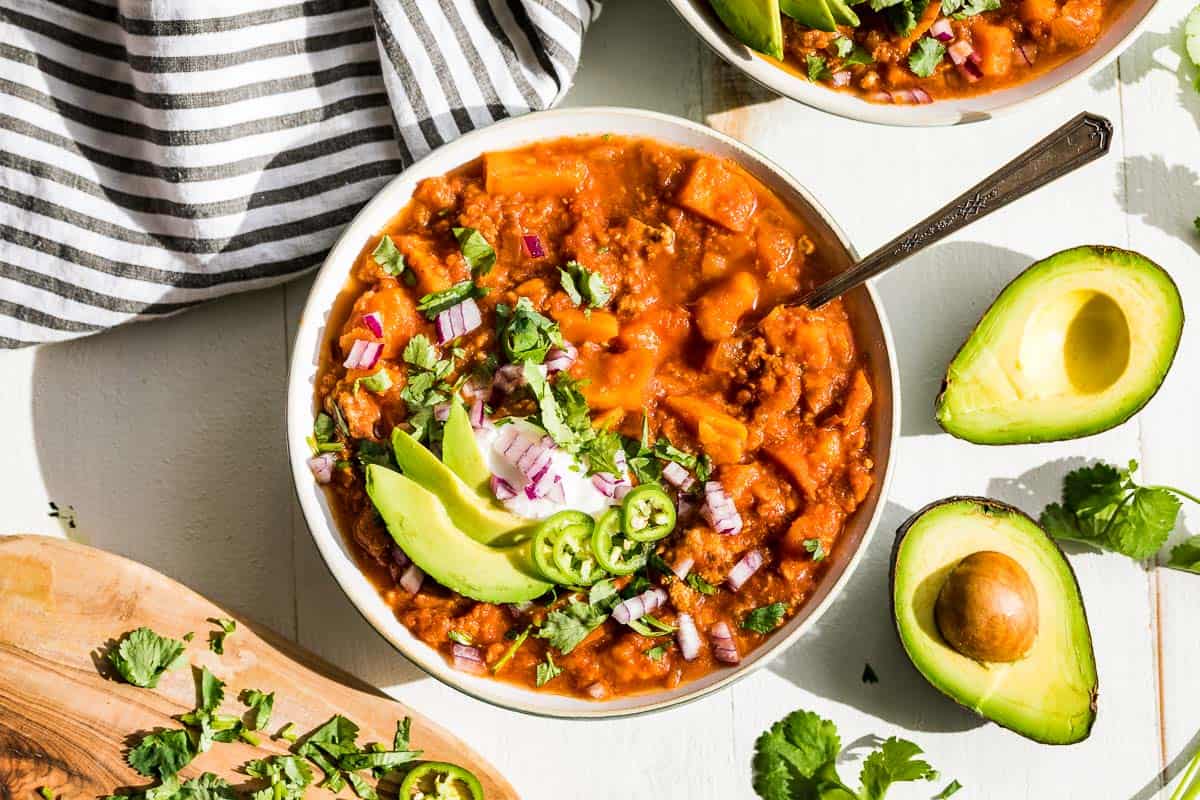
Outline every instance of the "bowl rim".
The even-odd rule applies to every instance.
[[[470,697],[500,708],[540,717],[558,719],[613,719],[635,716],[686,704],[707,696],[760,669],[810,631],[846,587],[868,548],[884,513],[894,469],[901,415],[900,386],[892,331],[876,289],[870,282],[862,287],[878,321],[888,365],[891,400],[891,431],[886,443],[887,463],[879,482],[879,491],[859,543],[834,583],[790,633],[774,637],[755,648],[753,660],[744,662],[718,679],[674,696],[627,707],[608,709],[603,701],[588,703],[588,708],[558,710],[488,695],[473,688],[465,678],[474,678],[451,668],[439,653],[428,647],[434,658],[421,658],[388,632],[369,606],[371,600],[380,601],[379,592],[354,563],[351,575],[343,575],[334,564],[345,548],[342,533],[331,524],[315,498],[324,492],[306,493],[301,488],[313,484],[305,441],[312,425],[311,350],[300,343],[315,336],[319,344],[329,306],[342,286],[353,259],[379,227],[367,224],[381,205],[394,209],[396,201],[388,196],[399,183],[414,180],[412,172],[428,155],[385,184],[345,227],[317,272],[291,340],[285,414],[285,437],[296,500],[326,569],[360,616],[388,643],[422,672]],[[854,263],[859,256],[843,230],[814,196],[787,171],[744,143],[698,122],[657,112],[612,106],[592,106],[542,111],[507,119],[467,134],[434,150],[445,158],[461,151],[467,155],[455,160],[455,165],[467,163],[489,149],[486,143],[501,130],[529,128],[527,143],[578,134],[537,134],[538,123],[547,119],[582,118],[597,135],[624,120],[683,130],[735,151],[739,164],[756,163],[806,202]],[[332,297],[324,290],[333,275],[339,276]],[[521,695],[538,696],[529,690],[513,686]],[[626,134],[654,138],[654,134]],[[389,619],[399,624],[389,608]],[[489,677],[483,685],[498,683]]]
[[[1125,34],[1115,41],[1089,64],[1069,74],[1058,74],[1087,56],[1097,45],[1090,47],[1030,81],[973,97],[948,99],[927,105],[887,105],[870,103],[856,96],[816,85],[796,75],[737,40],[717,22],[714,26],[706,17],[708,0],[666,0],[699,39],[724,61],[761,86],[778,95],[841,118],[889,127],[943,127],[981,122],[1011,113],[1019,107],[1056,98],[1068,86],[1092,76],[1120,57],[1143,32],[1160,0],[1146,0],[1144,11]],[[957,103],[971,105],[971,101],[981,102],[981,108],[952,110],[951,106]],[[1020,96],[1022,88],[1041,82],[1046,85],[1025,96]],[[1119,19],[1134,12],[1139,0],[1132,0]],[[1004,97],[1010,93],[1017,93],[1013,98]]]

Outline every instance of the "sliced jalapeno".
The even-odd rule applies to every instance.
[[[435,798],[442,800],[484,800],[484,793],[481,783],[471,772],[460,766],[445,762],[427,761],[421,762],[408,771],[398,790],[398,800],[428,800]]]
[[[547,580],[563,585],[581,585],[579,576],[561,568],[557,554],[559,541],[566,535],[581,536],[585,547],[590,538],[594,523],[589,515],[582,512],[571,510],[565,510],[556,513],[539,524],[534,534],[532,545],[532,553],[535,564]],[[569,545],[564,548],[564,556],[571,551]],[[568,558],[564,563],[571,564]]]
[[[596,523],[591,542],[594,555],[601,566],[614,575],[630,575],[645,565],[648,557],[648,548],[624,535],[621,530],[621,512],[616,508],[611,508],[602,515]]]
[[[581,513],[581,519],[574,520],[564,525],[556,534],[552,535],[554,562],[560,571],[569,578],[572,585],[590,585],[603,577],[605,573],[592,551],[591,545],[594,523],[591,517]],[[559,512],[575,514],[580,512]]]
[[[652,482],[635,487],[625,497],[622,506],[622,528],[625,536],[639,542],[652,542],[662,539],[674,529],[676,521],[676,511],[674,503],[662,488]]]

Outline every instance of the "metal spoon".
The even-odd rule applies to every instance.
[[[1085,112],[1075,117],[954,200],[860,261],[800,298],[795,304],[815,309],[896,265],[918,251],[1019,198],[1107,153],[1111,144],[1113,128],[1109,119]]]

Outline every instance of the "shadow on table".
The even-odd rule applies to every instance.
[[[1031,256],[1001,247],[977,242],[950,242],[922,251],[879,278],[877,284],[894,337],[902,397],[901,436],[915,436],[942,433],[933,416],[934,403],[941,387],[947,366],[990,304],[1007,284],[1035,260]]]
[[[848,704],[906,729],[918,731],[955,732],[976,728],[986,722],[959,706],[932,687],[911,664],[898,641],[890,609],[889,566],[894,532],[913,511],[895,503],[887,502],[876,534],[846,589],[803,640],[774,660],[768,668],[804,689],[836,702]],[[862,676],[868,663],[878,677],[878,683],[865,683]]]
[[[1125,87],[1135,87],[1152,72],[1163,71],[1172,73],[1176,80],[1178,92],[1177,101],[1191,114],[1200,130],[1200,97],[1194,89],[1195,82],[1200,75],[1200,71],[1192,64],[1184,51],[1184,15],[1180,14],[1179,22],[1166,32],[1145,31],[1126,49],[1118,61],[1091,77],[1089,84],[1097,91],[1106,91],[1118,81]],[[1157,60],[1155,54],[1164,49],[1171,51],[1171,61],[1178,59],[1178,66],[1174,68]]]
[[[1161,155],[1135,156],[1124,159],[1114,194],[1125,212],[1164,232],[1174,239],[1186,242],[1195,250],[1200,251],[1200,241],[1197,237],[1194,221],[1200,208],[1200,174],[1185,164],[1168,164]]]

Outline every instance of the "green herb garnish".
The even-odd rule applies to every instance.
[[[741,627],[761,634],[767,634],[774,630],[782,620],[786,612],[786,605],[782,602],[776,602],[769,605],[756,608],[748,613],[742,621]]]
[[[448,634],[448,639],[453,642],[466,646],[470,646],[473,645],[473,640],[471,636],[456,630],[451,630]]]
[[[823,548],[820,540],[815,537],[810,539],[805,539],[802,543],[806,551],[810,553],[814,562],[823,561],[827,554]]]
[[[492,668],[493,674],[497,674],[514,656],[527,639],[531,630],[531,626],[528,626],[517,635],[510,646]]]
[[[961,784],[958,780],[952,780],[945,788],[930,800],[946,800],[955,794],[963,788]]]
[[[1166,564],[1167,567],[1193,572],[1200,574],[1200,535],[1194,535],[1174,547]]]
[[[405,271],[405,259],[389,235],[384,235],[372,253],[373,260],[389,275],[397,276]]]
[[[610,580],[601,580],[590,588],[587,604],[573,599],[566,607],[550,611],[536,636],[546,641],[564,655],[568,654],[608,617],[621,598]]]
[[[645,655],[653,661],[661,661],[664,657],[667,651],[667,645],[657,645],[650,648],[645,651]]]
[[[809,80],[814,82],[827,79],[832,75],[832,70],[829,68],[825,58],[817,54],[809,53],[806,57],[806,73]]]
[[[501,349],[508,360],[514,363],[525,362],[542,364],[549,349],[562,346],[563,340],[558,325],[550,319],[537,312],[528,298],[522,296],[513,308],[499,303],[496,308]]]
[[[1001,7],[1001,0],[941,0],[942,14],[946,16],[952,16],[957,19],[963,19],[989,11],[996,10]]]
[[[224,645],[226,638],[236,630],[236,621],[228,618],[208,618],[206,621],[218,626],[219,630],[211,631],[209,635],[209,646],[212,651],[220,655],[224,653]]]
[[[585,305],[594,308],[605,307],[612,299],[612,292],[599,273],[587,270],[580,262],[572,260],[559,270],[562,288],[576,306]]]
[[[149,628],[141,627],[125,635],[116,648],[108,653],[108,660],[127,683],[144,688],[155,688],[163,673],[182,665],[185,643],[161,636]]]
[[[417,306],[417,310],[423,312],[429,320],[433,320],[442,312],[470,298],[475,299],[485,296],[489,291],[485,288],[476,286],[472,281],[468,280],[454,284],[446,289],[440,290],[423,296]]]
[[[716,591],[716,587],[707,581],[698,573],[694,571],[689,573],[686,579],[686,583],[697,592],[706,595],[713,595]]]
[[[186,730],[179,729],[157,731],[143,736],[139,741],[127,754],[126,760],[134,770],[145,776],[166,779],[174,776],[185,766],[193,760],[196,754],[191,738]]]
[[[389,374],[383,366],[377,372],[369,376],[356,379],[353,384],[353,391],[357,392],[360,385],[365,386],[367,389],[376,394],[381,394],[390,389],[393,383]]]
[[[240,695],[241,702],[250,709],[249,720],[247,727],[251,730],[263,730],[269,725],[275,698],[274,692],[267,693],[254,689],[246,689]]]
[[[540,688],[548,682],[562,673],[562,669],[555,664],[551,654],[547,653],[545,662],[537,665],[536,674],[536,686]]]
[[[911,51],[908,60],[910,70],[919,77],[930,77],[944,58],[946,51],[945,45],[933,38],[928,36],[920,39]]]
[[[473,276],[478,277],[491,271],[496,261],[496,252],[479,231],[473,228],[457,227],[451,230],[459,243],[460,251],[470,267]]]

